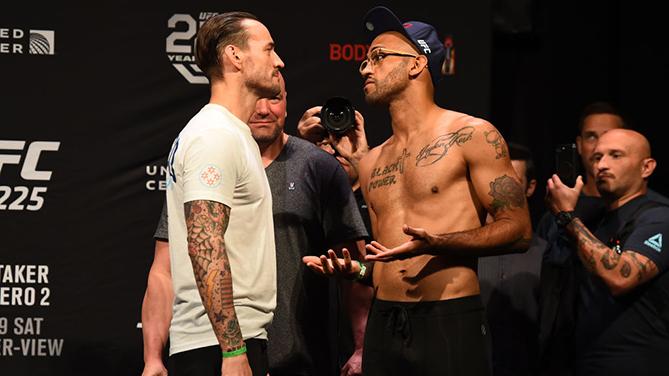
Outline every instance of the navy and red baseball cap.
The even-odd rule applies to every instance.
[[[397,16],[387,7],[377,6],[368,11],[364,18],[364,27],[369,36],[370,41],[385,32],[394,31],[399,32],[415,45],[422,55],[426,56],[428,60],[428,67],[434,87],[440,81],[443,76],[442,69],[445,57],[445,48],[443,43],[439,39],[436,29],[431,25],[418,21],[413,21],[401,22]]]

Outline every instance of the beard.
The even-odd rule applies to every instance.
[[[261,133],[255,132],[254,133],[252,129],[252,136],[253,138],[259,146],[261,148],[265,147],[275,142],[278,137],[282,134],[283,128],[277,125],[269,133],[265,132]]]
[[[612,183],[609,177],[608,181],[602,180],[597,180],[596,183],[597,190],[602,198],[606,201],[609,202],[613,201],[623,195],[619,191],[620,189],[615,187]]]
[[[280,80],[276,79],[274,70],[269,78],[258,71],[253,71],[253,73],[248,76],[245,82],[246,87],[253,93],[260,98],[272,98],[281,93],[281,87]]]
[[[374,84],[375,90],[366,94],[365,97],[366,102],[371,105],[386,105],[388,104],[401,93],[405,90],[408,85],[408,80],[402,77],[406,75],[405,71],[406,63],[402,63],[397,66],[381,81],[376,81]]]

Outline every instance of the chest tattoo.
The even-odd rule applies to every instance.
[[[404,162],[410,155],[405,148],[402,152],[401,156],[394,162],[383,167],[376,167],[372,170],[370,182],[368,186],[368,192],[370,192],[374,189],[384,186],[392,185],[396,183],[396,174],[404,174]]]
[[[446,156],[451,147],[455,145],[460,146],[472,139],[472,136],[474,132],[474,127],[470,126],[466,126],[454,132],[441,135],[436,138],[427,145],[422,148],[416,157],[416,167],[422,167],[432,165],[441,159]]]

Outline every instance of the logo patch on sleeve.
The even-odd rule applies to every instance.
[[[207,165],[201,170],[200,175],[200,181],[205,187],[210,188],[215,188],[221,184],[222,178],[222,174],[219,168],[213,165]]]
[[[652,248],[658,252],[662,252],[662,235],[663,234],[659,233],[653,236],[652,236],[645,241],[644,242],[645,245],[651,248]]]

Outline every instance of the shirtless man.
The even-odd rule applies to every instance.
[[[361,184],[369,209],[375,241],[367,245],[369,264],[352,263],[346,251],[342,261],[331,250],[328,256],[304,258],[304,262],[315,271],[325,274],[343,274],[365,280],[372,274],[375,297],[368,321],[363,354],[363,374],[368,375],[490,375],[490,345],[476,272],[478,256],[525,251],[531,237],[531,228],[524,191],[511,165],[506,144],[497,130],[487,121],[438,107],[434,102],[434,85],[439,80],[444,59],[444,48],[432,26],[414,20],[404,24],[387,8],[375,7],[365,17],[365,26],[373,38],[367,58],[360,67],[366,99],[369,103],[387,106],[391,115],[393,134],[386,142],[370,151],[360,163]],[[493,216],[494,222],[483,226],[487,212]]]

